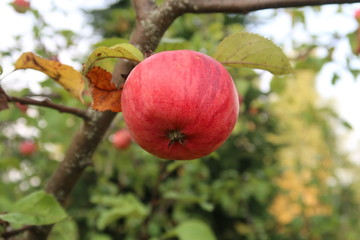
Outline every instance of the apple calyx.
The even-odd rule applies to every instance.
[[[174,130],[170,131],[167,135],[167,136],[170,140],[168,146],[169,147],[176,142],[178,142],[182,145],[184,145],[184,141],[185,135],[179,130]]]

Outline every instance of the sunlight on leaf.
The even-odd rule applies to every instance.
[[[107,110],[115,112],[121,112],[121,101],[122,85],[119,89],[111,82],[112,76],[109,72],[98,66],[94,66],[87,72],[86,76],[89,81],[90,88],[93,100],[92,105],[92,109],[99,111],[107,111]]]
[[[21,199],[14,203],[14,204],[8,213],[0,214],[0,219],[14,224],[29,225],[44,225],[53,224],[61,221],[65,219],[67,215],[65,211],[53,196],[42,191],[38,191],[30,194]]]
[[[85,76],[89,70],[94,66],[95,62],[96,62],[102,59],[109,58],[121,58],[137,62],[139,62],[143,60],[143,55],[140,50],[131,44],[127,43],[121,43],[111,47],[107,47],[103,46],[96,49],[91,53],[86,62],[83,68],[83,72]]]
[[[72,96],[78,99],[83,103],[82,94],[84,87],[84,80],[80,72],[76,70],[72,67],[68,65],[62,64],[59,62],[42,58],[38,56],[31,52],[27,52],[22,54],[15,64],[15,70],[22,69],[32,69],[40,71],[44,73],[56,81],[61,85],[68,91],[69,91]]]
[[[275,75],[289,74],[293,71],[288,59],[284,54],[282,50],[271,41],[259,35],[250,33],[246,33],[237,33],[229,36],[219,43],[214,55],[214,58],[226,66],[237,67],[246,67],[260,69],[269,71]]]

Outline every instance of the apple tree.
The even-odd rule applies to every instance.
[[[304,9],[296,7],[354,3],[359,1],[278,0],[245,1],[185,0],[135,0],[117,2],[106,9],[91,11],[93,27],[103,35],[103,40],[93,45],[87,54],[76,59],[83,67],[78,69],[59,61],[57,54],[48,50],[44,42],[49,26],[36,9],[14,9],[21,14],[32,14],[35,21],[33,37],[38,43],[32,52],[23,52],[20,44],[11,49],[1,50],[1,58],[13,59],[15,71],[40,71],[49,78],[40,83],[41,91],[36,95],[29,87],[19,91],[6,88],[7,75],[3,76],[0,87],[0,137],[3,143],[0,147],[0,172],[2,180],[0,184],[0,236],[4,239],[174,239],[330,239],[356,239],[359,233],[354,222],[358,211],[356,193],[351,185],[328,184],[328,179],[336,179],[336,169],[353,167],[346,157],[339,152],[331,121],[349,128],[349,124],[340,118],[330,106],[316,106],[317,97],[313,84],[316,75],[332,58],[333,46],[322,46],[316,41],[305,44],[295,42],[296,56],[286,57],[283,50],[267,38],[247,31],[247,27],[259,20],[249,13],[265,9],[286,9],[295,24],[304,24]],[[179,130],[185,122],[196,118],[191,115],[206,117],[198,124],[188,123],[206,145],[195,144],[191,153],[195,160],[179,161],[194,137]],[[64,44],[58,47],[59,52],[76,44],[77,34],[66,30],[53,32],[64,39]],[[206,64],[180,57],[174,50],[192,52],[210,59]],[[238,96],[217,82],[225,72],[231,75]],[[240,104],[238,119],[230,123],[225,121],[224,108],[235,109]],[[272,75],[270,90],[262,90],[258,84],[265,73]],[[172,59],[144,65],[159,55],[173,53]],[[211,146],[214,139],[223,133],[227,139],[224,144]],[[326,48],[326,57],[320,57],[312,52],[321,47]],[[212,71],[211,61],[218,63],[226,72]],[[180,155],[163,155],[174,147],[179,148]],[[135,89],[127,90],[133,81],[144,81]],[[127,129],[138,144],[129,142],[128,134],[121,129]],[[166,126],[170,118],[176,122],[176,129]],[[356,44],[356,35],[343,36]],[[167,133],[157,133],[156,128],[166,127]],[[207,100],[197,106],[198,96]],[[199,72],[212,79],[202,83],[204,78]],[[186,67],[175,72],[173,66]],[[356,67],[348,67],[356,76]],[[194,85],[191,80],[201,76]],[[139,73],[135,70],[145,65]]]

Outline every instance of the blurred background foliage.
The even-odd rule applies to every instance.
[[[94,157],[94,165],[87,170],[78,183],[68,203],[67,211],[72,218],[56,225],[50,239],[78,239],[101,240],[121,239],[132,240],[138,239],[223,240],[243,239],[248,240],[302,240],[333,239],[356,240],[360,234],[358,217],[359,213],[359,190],[355,187],[358,183],[356,176],[350,174],[358,171],[357,167],[339,147],[339,140],[334,129],[339,127],[351,130],[351,126],[338,116],[330,104],[320,102],[315,87],[316,76],[325,64],[332,61],[333,48],[321,45],[315,36],[310,44],[293,44],[295,72],[292,76],[272,77],[269,90],[264,91],[260,86],[264,72],[247,69],[229,69],[240,94],[241,112],[238,123],[227,142],[211,155],[197,160],[180,162],[160,160],[132,144],[128,149],[120,151],[112,146],[111,139],[116,131],[125,127],[121,114],[117,116]],[[42,188],[64,154],[70,141],[70,137],[80,126],[80,120],[71,115],[59,113],[51,109],[29,106],[25,111],[12,104],[10,109],[0,113],[0,212],[6,212],[11,203],[31,192]],[[249,29],[252,24],[259,23],[255,13],[251,15],[221,14],[196,15],[187,14],[177,19],[165,34],[156,52],[177,49],[191,49],[212,55],[217,44],[227,35]],[[128,39],[135,23],[135,16],[129,1],[122,0],[106,8],[86,13],[96,32],[102,35],[105,40],[97,45],[111,45]],[[48,98],[57,103],[74,107],[85,108],[51,80],[42,81],[42,96],[36,96],[28,89],[11,92],[11,95]],[[17,149],[21,142],[28,139],[34,140],[39,148],[34,155],[23,156]],[[34,28],[34,36],[40,41],[35,53],[50,58],[55,57],[41,44],[42,28],[45,23]],[[306,17],[301,8],[286,10],[293,20],[293,24],[304,24]],[[55,33],[67,40],[68,45],[76,44],[76,33],[61,31]],[[328,50],[325,58],[315,55],[315,49],[324,47]],[[357,70],[349,67],[349,71],[357,75]],[[12,55],[9,50],[1,56]],[[348,36],[354,43],[354,34]],[[321,7],[312,9],[321,12]]]

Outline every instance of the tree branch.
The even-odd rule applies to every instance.
[[[133,33],[131,39],[142,51],[149,50],[154,51],[164,33],[173,22],[176,18],[185,13],[186,7],[187,5],[183,3],[189,0],[181,0],[175,1],[171,0],[169,1],[165,1],[164,4],[158,7],[151,5],[151,12],[142,10],[137,14],[136,25]],[[140,3],[148,0],[133,0],[133,4],[136,10],[141,8]]]
[[[30,98],[23,98],[12,96],[7,95],[7,98],[9,102],[17,102],[28,105],[33,105],[45,107],[49,108],[54,109],[62,113],[69,113],[75,115],[84,119],[84,120],[88,120],[90,119],[86,111],[81,109],[69,107],[62,105],[53,103],[50,101],[46,99],[41,101]]]
[[[26,225],[28,226],[21,227],[23,228],[16,229],[9,231],[3,232],[5,233],[0,234],[1,237],[5,239],[5,240],[20,234],[34,227],[32,226]]]
[[[108,111],[104,112],[97,112],[89,109],[89,115],[91,120],[85,121],[81,129],[75,134],[63,160],[47,182],[45,189],[46,192],[54,195],[62,206],[66,206],[66,201],[71,193],[75,185],[85,169],[90,165],[92,165],[92,161],[91,159],[96,149],[110,125],[116,114],[116,113]],[[43,226],[41,227],[31,228],[26,239],[31,240],[45,240],[53,226]]]
[[[153,50],[155,49],[164,33],[176,18],[186,13],[239,13],[243,14],[258,10],[274,8],[284,8],[336,4],[355,3],[360,2],[360,0],[240,0],[171,0],[165,1],[163,5],[157,7],[154,5],[152,0],[133,0],[134,9],[139,11],[137,14],[137,23],[132,38],[140,40],[136,45],[142,50]],[[141,4],[147,4],[144,6],[151,6],[152,11],[144,10]]]
[[[137,20],[138,19],[145,19],[155,8],[156,10],[156,4],[154,0],[133,0],[133,7],[135,11]]]
[[[355,3],[360,2],[359,0],[240,0],[242,1],[236,0],[183,0],[186,4],[186,12],[197,13],[216,13],[220,12],[227,13],[243,13],[243,14],[258,10],[269,9],[286,8],[297,7],[312,6],[332,4],[336,4]]]

